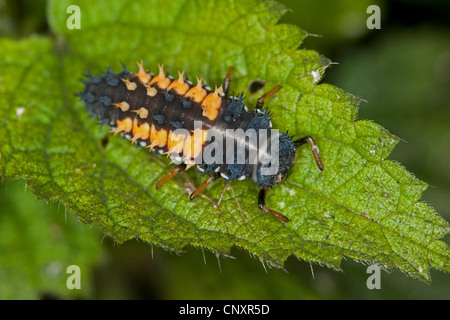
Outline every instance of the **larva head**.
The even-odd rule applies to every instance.
[[[258,164],[253,167],[252,181],[261,187],[270,187],[275,186],[283,182],[287,178],[291,171],[295,161],[296,153],[296,149],[294,143],[288,135],[284,133],[280,133],[276,130],[269,129],[268,148],[262,148],[258,158]]]

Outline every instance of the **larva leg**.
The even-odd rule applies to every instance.
[[[226,99],[228,96],[229,90],[231,82],[231,77],[235,69],[234,67],[230,67],[228,70],[224,80],[223,86],[224,96]]]
[[[272,209],[266,206],[265,201],[267,194],[267,193],[269,189],[267,188],[262,188],[259,193],[258,200],[258,207],[263,211],[270,214],[279,220],[283,222],[288,222],[291,220],[279,212]]]
[[[257,100],[256,109],[262,109],[264,105],[265,100],[266,100],[276,94],[281,88],[281,87],[282,86],[278,85],[276,86],[262,96]]]
[[[205,190],[207,186],[220,177],[220,174],[218,173],[214,173],[214,174],[210,176],[205,180],[204,180],[202,184],[195,189],[190,196],[190,198],[191,200],[195,198],[201,194]]]
[[[184,171],[186,169],[186,165],[184,164],[180,164],[173,169],[161,179],[157,182],[156,186],[156,190],[160,188],[169,181],[175,176],[179,173]]]
[[[310,146],[316,163],[321,172],[322,170],[323,172],[324,168],[322,162],[319,155],[319,149],[316,144],[313,138],[309,136],[305,136],[305,137],[298,139],[294,141],[293,142],[296,148],[297,148],[304,144],[308,143]]]

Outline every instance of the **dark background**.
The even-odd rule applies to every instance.
[[[366,266],[346,259],[342,264],[343,272],[338,272],[289,257],[285,267],[287,272],[277,269],[265,270],[259,261],[240,249],[233,248],[231,253],[236,259],[221,258],[221,273],[215,255],[197,248],[187,247],[184,254],[177,255],[138,241],[132,241],[119,245],[102,235],[96,226],[85,226],[58,204],[37,200],[26,188],[24,181],[3,183],[0,192],[0,298],[14,299],[21,298],[96,298],[217,299],[450,299],[450,276],[441,272],[432,271],[433,284],[429,285],[410,278],[396,270],[381,275],[381,290],[369,290],[366,286]],[[446,220],[450,220],[450,6],[448,1],[403,0],[387,1],[345,0],[339,1],[285,0],[281,2],[292,9],[283,17],[281,22],[295,24],[311,34],[300,47],[318,51],[336,63],[327,70],[324,81],[367,100],[360,105],[358,119],[372,119],[403,139],[388,158],[400,162],[420,179],[431,185],[421,198],[436,209]],[[48,34],[44,1],[29,0],[13,1],[0,0],[0,36],[20,39],[35,34]],[[74,292],[65,287],[65,266],[71,262],[81,265],[83,272],[82,289]],[[369,30],[366,26],[366,8],[373,3],[381,8],[381,30]]]

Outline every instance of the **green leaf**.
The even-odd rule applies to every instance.
[[[49,1],[48,18],[55,37],[32,37],[19,42],[3,39],[0,44],[4,51],[1,58],[0,107],[1,174],[6,180],[24,178],[32,190],[40,197],[59,200],[86,223],[95,222],[119,243],[135,237],[170,250],[180,250],[187,245],[199,246],[226,255],[232,246],[242,247],[268,265],[281,267],[290,255],[338,269],[343,256],[378,264],[387,269],[396,267],[414,277],[430,282],[429,268],[450,271],[449,248],[439,239],[449,232],[449,225],[430,207],[419,200],[426,185],[398,164],[385,159],[399,139],[370,121],[355,121],[359,99],[333,86],[318,83],[330,61],[313,51],[297,48],[307,35],[294,26],[275,24],[286,9],[273,1],[201,1],[169,1],[75,2],[81,9],[81,30],[66,27],[68,1]],[[274,126],[297,136],[312,135],[318,144],[325,167],[322,173],[318,171],[308,147],[299,149],[293,173],[286,182],[269,193],[268,205],[289,217],[292,222],[282,223],[257,208],[257,187],[247,180],[232,184],[236,199],[228,188],[218,210],[208,199],[188,200],[187,191],[191,188],[181,176],[157,191],[154,184],[170,170],[169,161],[162,157],[152,157],[144,150],[131,147],[129,142],[109,134],[85,113],[83,104],[73,94],[82,90],[81,75],[89,70],[96,75],[110,66],[118,71],[122,60],[129,68],[142,59],[153,72],[160,62],[173,74],[183,69],[191,77],[202,76],[213,86],[220,83],[229,66],[236,67],[231,89],[236,92],[245,91],[256,78],[266,80],[265,91],[280,83],[284,88],[266,104],[272,112]],[[224,185],[219,181],[204,193],[215,201],[219,200]],[[247,94],[246,104],[253,105],[260,93]],[[197,184],[202,180],[190,169],[189,177]]]

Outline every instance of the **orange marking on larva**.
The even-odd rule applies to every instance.
[[[224,91],[223,90],[223,85],[220,85],[220,86],[218,89],[216,85],[215,89],[214,94],[216,94],[221,97],[224,97],[225,95]]]
[[[206,142],[207,136],[207,130],[197,129],[195,129],[192,135],[187,138],[184,145],[184,155],[189,159],[193,159],[197,157],[201,152],[204,144]]]
[[[133,143],[139,138],[144,140],[149,138],[150,132],[150,127],[148,123],[143,123],[140,127],[138,123],[136,117],[134,121],[133,132],[133,137],[131,140],[133,145]]]
[[[131,110],[131,111],[136,113],[140,118],[145,119],[148,117],[149,113],[147,109],[143,107],[139,108],[141,109],[135,110]]]
[[[145,87],[147,91],[147,96],[154,97],[157,93],[157,89],[155,87],[151,87],[150,84],[146,84]]]
[[[126,85],[126,86],[129,91],[133,91],[136,90],[137,86],[138,85],[134,82],[132,82],[128,79],[121,79]]]
[[[151,77],[146,71],[144,68],[142,59],[141,62],[137,62],[138,68],[139,66],[139,71],[132,76],[134,76],[138,78],[144,85],[151,81]]]
[[[114,132],[114,136],[115,135],[120,132],[129,132],[132,130],[133,126],[133,121],[130,119],[132,118],[126,118],[122,120],[117,120],[117,128],[111,132]]]
[[[200,103],[205,98],[207,94],[206,90],[202,88],[202,79],[199,79],[197,76],[197,83],[196,87],[191,88],[186,94],[187,99],[188,98],[190,98],[194,101]]]
[[[183,75],[184,75],[184,71],[181,73],[179,70],[178,72],[179,76],[178,80],[173,81],[167,89],[168,91],[172,89],[178,94],[181,95],[185,95],[188,90],[189,90],[189,86],[188,84],[184,82]]]
[[[165,146],[167,142],[167,138],[168,134],[166,130],[162,129],[157,131],[155,125],[152,125],[151,128],[150,135],[150,139],[152,143],[152,146],[154,143],[154,146],[163,147]]]
[[[130,105],[126,102],[124,101],[122,102],[117,103],[113,103],[111,104],[118,108],[119,108],[124,112],[128,111],[130,109]]]
[[[173,132],[174,131],[170,131],[168,138],[167,144],[168,150],[165,154],[168,156],[172,153],[180,153],[183,151],[185,135],[178,135]]]
[[[195,160],[191,159],[185,159],[183,160],[186,166],[185,171],[187,171],[187,170],[195,165]]]
[[[153,141],[150,145],[145,148],[149,148],[149,152],[151,152],[154,147],[158,145],[159,142],[157,141]]]
[[[225,96],[223,91],[222,86],[218,88],[216,87],[214,92],[209,94],[203,101],[201,106],[203,110],[202,115],[206,117],[210,120],[213,120],[217,118],[222,102],[222,100],[221,96]]]
[[[159,65],[159,74],[152,79],[150,83],[151,84],[156,84],[159,88],[164,89],[165,89],[169,86],[171,82],[170,79],[165,76],[163,68],[163,65]]]

